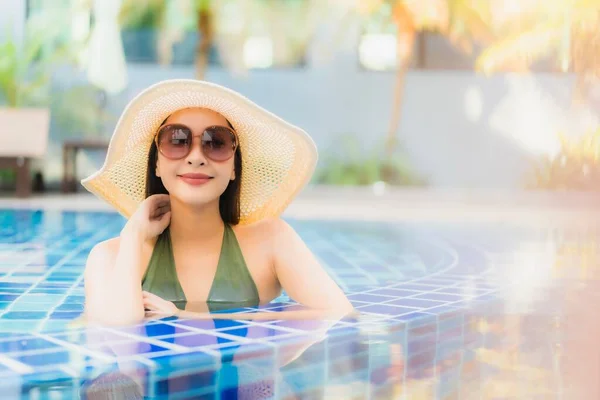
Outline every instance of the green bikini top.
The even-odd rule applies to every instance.
[[[210,311],[246,307],[256,307],[260,303],[257,288],[249,272],[231,225],[225,224],[222,246],[215,276],[208,296],[207,303]],[[187,300],[177,276],[173,254],[169,228],[167,227],[157,239],[147,270],[142,280],[142,289],[161,297],[166,300],[174,302],[178,308],[184,309]]]

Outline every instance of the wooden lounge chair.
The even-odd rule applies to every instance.
[[[71,140],[63,142],[63,168],[62,191],[63,193],[76,192],[79,185],[76,163],[77,152],[80,150],[108,150],[109,141],[97,139],[82,139],[80,140]]]
[[[14,169],[16,173],[16,197],[29,197],[32,190],[32,179],[30,169],[30,163],[32,159],[42,157],[46,154],[48,142],[50,119],[50,113],[48,109],[20,108],[0,108],[0,168]]]

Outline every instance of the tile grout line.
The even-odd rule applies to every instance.
[[[43,275],[39,279],[36,284],[31,285],[28,289],[21,293],[19,297],[20,297],[29,293],[48,277],[54,270],[63,265],[69,260],[75,256],[79,251],[90,243],[96,240],[103,235],[113,227],[110,226],[96,233],[73,249],[63,257],[56,263]],[[0,317],[5,314],[11,311],[12,307],[13,309],[14,301],[8,307],[0,312]],[[50,310],[53,310],[57,307],[55,307]]]
[[[30,374],[34,372],[34,368],[28,365],[12,359],[0,353],[0,363],[6,366],[14,372],[21,374]]]

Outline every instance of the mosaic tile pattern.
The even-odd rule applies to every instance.
[[[279,321],[275,314],[295,306],[285,294],[260,310],[274,312],[274,321],[239,321],[162,319],[126,329],[73,327],[69,324],[83,311],[83,270],[88,252],[98,242],[117,235],[125,221],[113,213],[39,212],[22,210],[0,210],[0,393],[18,398],[21,394],[51,398],[74,397],[99,390],[141,391],[150,398],[237,398],[251,393],[252,398],[283,398],[291,392],[303,398],[320,398],[325,394],[339,398],[388,398],[402,388],[402,398],[420,395],[422,390],[441,398],[475,390],[468,382],[479,382],[487,375],[484,367],[468,368],[476,363],[476,348],[494,342],[492,333],[481,328],[480,319],[490,313],[490,303],[519,310],[519,299],[501,302],[504,291],[498,265],[528,267],[517,261],[520,254],[528,254],[533,250],[519,248],[523,243],[544,244],[548,237],[538,238],[537,232],[471,227],[451,228],[439,226],[393,225],[341,222],[290,221],[346,293],[361,315],[326,324],[321,321]],[[238,312],[253,312],[257,309],[242,309]]]

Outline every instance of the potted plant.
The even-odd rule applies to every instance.
[[[166,8],[166,2],[159,0],[124,0],[121,9],[119,17],[119,21],[122,28],[121,34],[123,46],[127,61],[132,62],[152,63],[157,61],[157,37]]]
[[[335,139],[331,150],[325,151],[326,156],[314,178],[315,184],[351,186],[382,185],[420,187],[427,186],[428,182],[409,165],[409,160],[398,149],[390,160],[383,157],[384,151],[381,146],[377,146],[373,149],[369,150],[363,148],[359,141],[359,137],[354,135],[343,135]]]
[[[587,131],[584,135],[570,137],[563,133],[559,133],[560,148],[556,155],[542,157],[534,166],[532,173],[526,185],[528,189],[541,190],[595,192],[600,191],[600,127]]]
[[[27,196],[31,190],[30,169],[31,160],[43,157],[47,149],[50,123],[49,95],[52,72],[56,63],[65,59],[68,53],[65,45],[59,44],[59,36],[48,29],[43,29],[31,22],[26,28],[25,40],[20,45],[10,38],[0,43],[0,123],[3,133],[0,137],[0,168],[8,168],[15,172],[17,196]]]

